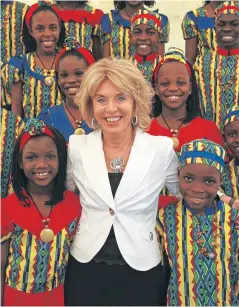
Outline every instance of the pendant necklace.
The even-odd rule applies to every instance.
[[[55,53],[55,55],[52,63],[50,69],[47,69],[44,64],[37,52],[35,50],[35,53],[37,56],[42,65],[43,65],[44,69],[48,70],[47,71],[47,77],[45,77],[44,81],[45,85],[48,85],[46,86],[51,87],[54,83],[54,78],[50,76],[50,71],[52,68],[55,61],[56,55]]]
[[[182,122],[178,127],[177,129],[172,129],[167,122],[162,112],[161,115],[166,125],[169,129],[170,131],[173,135],[173,137],[171,138],[173,142],[173,147],[174,149],[178,147],[179,145],[179,140],[177,136],[179,131],[181,127],[184,123],[184,121],[182,121]]]
[[[52,241],[54,237],[54,233],[52,229],[50,229],[48,225],[49,225],[51,215],[53,208],[53,206],[51,206],[51,209],[48,218],[43,218],[43,217],[34,200],[30,194],[31,193],[28,193],[30,197],[30,198],[37,210],[41,218],[45,228],[40,232],[40,238],[42,242],[47,243],[51,242]]]
[[[66,102],[65,101],[65,106],[68,112],[71,116],[77,125],[77,127],[74,132],[74,134],[79,135],[83,135],[85,134],[85,130],[81,127],[82,123],[82,120],[77,120],[73,115],[69,109]]]
[[[131,16],[129,15],[125,7],[124,10],[126,14],[130,19],[130,21],[133,15]]]
[[[122,173],[124,164],[124,159],[120,157],[118,157],[116,158],[112,160],[111,159],[110,166],[112,170],[113,168],[114,173]]]
[[[70,9],[66,9],[62,4],[60,0],[59,3],[63,10],[68,11],[72,10]],[[77,9],[76,8],[80,7],[81,5],[82,4],[77,4],[77,6],[72,9],[73,11]]]

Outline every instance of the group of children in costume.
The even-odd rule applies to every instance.
[[[1,1],[2,39],[1,51],[2,74],[2,113],[1,160],[2,228],[1,232],[3,305],[64,305],[63,284],[70,246],[81,214],[81,207],[77,196],[65,189],[67,144],[70,134],[88,134],[94,130],[86,124],[73,100],[81,85],[81,79],[87,68],[104,55],[127,59],[136,65],[155,89],[156,95],[152,105],[152,121],[148,133],[155,135],[164,135],[172,138],[179,158],[179,172],[180,190],[183,198],[179,201],[165,193],[160,198],[156,226],[159,236],[159,244],[169,261],[171,272],[168,289],[168,305],[175,306],[203,305],[207,306],[224,305],[238,306],[239,300],[237,210],[239,206],[239,61],[239,1],[208,2],[202,7],[186,14],[182,25],[184,37],[187,41],[185,57],[180,49],[172,48],[165,54],[164,45],[169,39],[169,21],[165,15],[146,9],[154,5],[155,1],[114,1],[115,9],[108,14],[92,7],[85,1],[59,1],[55,4],[40,1],[30,7],[15,1]],[[42,184],[46,170],[51,174],[49,182]]]

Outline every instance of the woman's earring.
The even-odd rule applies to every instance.
[[[22,170],[23,168],[23,164],[21,162],[19,165]]]
[[[135,115],[134,117],[133,115],[131,122],[133,126],[136,126],[138,122],[137,115]]]
[[[91,125],[94,130],[96,130],[99,126],[99,124],[95,118],[92,118]],[[96,123],[96,127],[95,125]]]

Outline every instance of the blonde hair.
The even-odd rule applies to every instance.
[[[152,104],[152,99],[154,95],[154,91],[149,83],[146,82],[141,72],[130,62],[126,60],[106,58],[99,61],[87,69],[83,77],[80,90],[75,97],[74,101],[79,107],[83,118],[89,126],[92,126],[92,119],[94,118],[92,100],[95,96],[99,88],[103,81],[108,80],[112,82],[119,90],[133,97],[135,105],[135,114],[138,120],[137,126],[145,131],[148,129],[151,121],[150,116]]]

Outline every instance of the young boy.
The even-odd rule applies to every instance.
[[[182,146],[179,161],[179,173],[180,189],[183,199],[176,203],[171,204],[159,211],[157,221],[157,230],[165,243],[165,247],[171,269],[167,300],[169,306],[238,306],[237,298],[238,292],[236,288],[238,281],[238,269],[236,261],[236,256],[238,241],[238,236],[235,223],[237,215],[237,211],[217,199],[217,191],[220,185],[224,165],[225,151],[220,145],[205,139],[197,139]]]
[[[227,2],[223,2],[215,11],[215,28],[217,44],[217,48],[215,52],[207,52],[195,65],[195,70],[197,78],[200,99],[201,103],[202,117],[214,121],[221,130],[223,130],[223,118],[228,109],[238,104],[239,90],[239,1],[229,1]]]
[[[225,194],[230,197],[229,202],[230,205],[239,210],[239,106],[234,106],[233,108],[229,109],[224,121],[224,130],[223,134],[226,144],[228,148],[231,152],[234,158],[229,163],[225,164],[223,175],[222,188]]]
[[[135,50],[135,55],[129,59],[143,74],[147,81],[151,82],[154,70],[162,57],[157,53],[157,48],[162,32],[162,19],[160,15],[155,12],[151,12],[145,9],[142,9],[132,16],[131,23],[130,41],[133,46]]]

